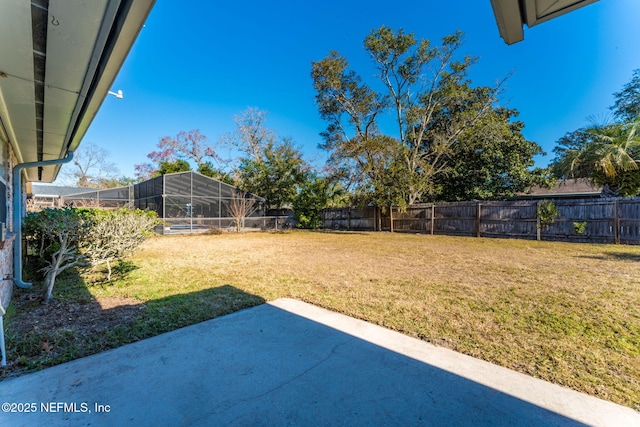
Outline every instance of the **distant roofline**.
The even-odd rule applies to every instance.
[[[96,190],[87,188],[70,186],[62,186],[50,185],[32,182],[30,185],[30,189],[26,192],[32,196],[43,197],[55,197],[66,196],[74,194],[80,194],[91,191]]]
[[[559,180],[551,189],[540,187],[532,187],[529,193],[521,193],[517,194],[516,198],[521,199],[530,198],[528,199],[547,198],[577,198],[600,197],[602,192],[602,188],[594,185],[586,178],[578,178],[576,179]]]

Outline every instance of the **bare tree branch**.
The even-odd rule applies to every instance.
[[[226,202],[228,210],[235,223],[237,232],[241,232],[244,227],[245,218],[251,215],[257,209],[256,200],[255,198],[246,193],[234,191],[230,202]]]

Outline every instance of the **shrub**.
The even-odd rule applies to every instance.
[[[580,235],[584,234],[586,230],[587,222],[585,221],[581,221],[583,222],[573,222],[573,227],[576,234],[580,234]]]
[[[155,212],[123,209],[110,211],[95,209],[86,210],[85,215],[89,220],[89,225],[80,244],[80,249],[91,266],[96,267],[103,264],[107,265],[107,280],[111,280],[111,264],[133,253],[152,233],[152,229],[157,223],[157,217]]]
[[[87,219],[83,211],[75,208],[65,208],[61,209],[44,209],[39,212],[30,213],[24,220],[24,231],[27,238],[27,243],[44,263],[45,267],[39,270],[45,272],[44,289],[45,297],[43,302],[48,303],[52,297],[52,292],[56,277],[65,270],[76,265],[85,264],[84,255],[79,252],[79,244],[84,240],[88,225]]]
[[[316,229],[322,227],[323,223],[323,219],[322,212],[324,208],[340,203],[340,200],[343,196],[343,192],[341,187],[327,178],[313,175],[308,177],[306,182],[300,189],[292,204],[295,219],[298,227],[305,228]]]
[[[204,234],[213,235],[218,235],[223,234],[223,231],[219,228],[215,226],[210,226],[205,232]]]
[[[545,200],[538,204],[538,209],[539,227],[549,226],[554,223],[559,213],[557,208],[553,201]]]
[[[66,207],[61,209],[45,209],[40,212],[30,213],[26,218],[24,224],[24,232],[29,250],[40,258],[46,266],[40,270],[45,273],[44,289],[46,303],[51,299],[56,277],[63,271],[73,266],[96,266],[106,264],[108,272],[108,281],[111,277],[111,263],[132,253],[149,236],[157,222],[156,214],[152,212],[122,209],[114,211],[84,208],[72,208]]]

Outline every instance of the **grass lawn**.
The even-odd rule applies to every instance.
[[[33,298],[31,291],[17,291],[7,321],[9,359],[14,363],[4,376],[65,361],[281,297],[292,297],[390,328],[415,337],[543,379],[640,410],[640,247],[382,233],[289,232],[160,237],[150,239],[142,250],[121,267],[116,279],[106,284],[87,274],[62,277],[53,295],[58,299],[46,308]],[[43,319],[60,316],[59,310],[70,322],[48,322]]]

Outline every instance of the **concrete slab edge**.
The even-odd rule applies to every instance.
[[[324,325],[366,341],[454,374],[588,425],[609,426],[640,426],[640,413],[632,409],[539,379],[441,347],[438,347],[428,343],[376,325],[293,299],[283,298],[267,303],[273,306],[291,313]]]

